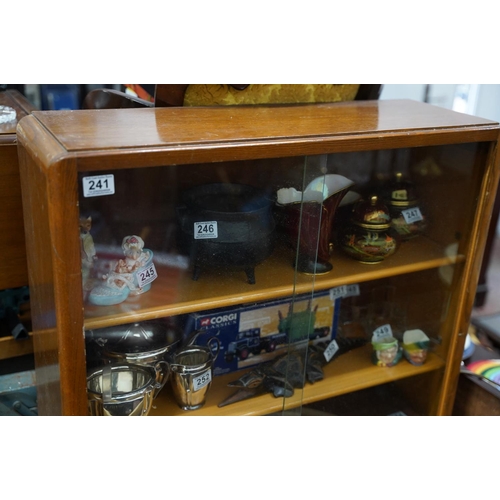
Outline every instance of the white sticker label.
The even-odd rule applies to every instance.
[[[408,196],[407,194],[407,190],[405,189],[401,189],[403,190],[396,190],[392,192],[392,198],[398,200],[406,200]]]
[[[346,286],[344,285],[340,286],[330,289],[329,293],[331,301],[332,300],[336,300],[337,298],[341,298],[345,296],[346,292]]]
[[[323,353],[326,360],[328,362],[330,361],[339,349],[338,342],[337,344],[336,340],[332,340]]]
[[[359,284],[353,284],[349,285],[344,285],[330,289],[329,293],[331,298],[329,299],[334,300],[338,298],[342,298],[361,295],[360,294]]]
[[[217,238],[218,236],[217,221],[210,221],[206,222],[194,222],[194,239],[202,239]]]
[[[200,375],[197,375],[199,376],[193,378],[193,392],[196,392],[210,383],[212,379],[212,377],[211,368]]]
[[[142,288],[153,281],[158,277],[154,264],[152,262],[148,267],[143,269],[136,272],[136,275],[139,287]]]
[[[386,324],[379,327],[373,331],[373,333],[372,340],[375,341],[380,341],[379,340],[387,337],[391,337],[393,336],[392,331],[390,324]]]
[[[423,217],[418,207],[415,207],[410,209],[404,210],[401,212],[407,224],[409,224],[423,220]]]
[[[83,193],[84,197],[90,197],[111,195],[115,193],[114,177],[113,173],[108,175],[101,175],[97,176],[85,177],[82,179],[83,185]]]

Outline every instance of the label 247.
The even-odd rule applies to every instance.
[[[418,207],[408,209],[404,210],[401,212],[407,224],[412,224],[410,223],[418,222],[423,220],[423,217]]]

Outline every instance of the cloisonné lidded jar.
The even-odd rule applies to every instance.
[[[377,195],[372,195],[366,200],[360,200],[354,205],[350,222],[341,234],[341,246],[344,252],[351,257],[363,263],[368,263],[373,264],[381,262],[395,252],[398,246],[398,241],[397,236],[391,226],[391,220],[388,207],[381,201]]]
[[[411,181],[404,179],[402,174],[398,171],[393,181],[389,184],[384,196],[384,201],[389,208],[392,226],[398,233],[402,240],[408,240],[417,236],[423,233],[427,226],[427,220],[421,209],[420,202],[416,194],[414,185]]]

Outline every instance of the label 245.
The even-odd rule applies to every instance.
[[[137,271],[136,275],[139,287],[142,288],[153,281],[158,277],[154,264],[151,265],[144,269]]]

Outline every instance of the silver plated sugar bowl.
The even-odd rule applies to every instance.
[[[160,321],[147,321],[115,326],[92,331],[87,336],[100,346],[100,350],[103,362],[115,364],[125,363],[133,365],[150,366],[157,370],[161,387],[157,387],[154,392],[154,397],[156,397],[169,378],[170,370],[168,361],[170,356],[178,346],[181,340],[181,334],[175,329]]]

